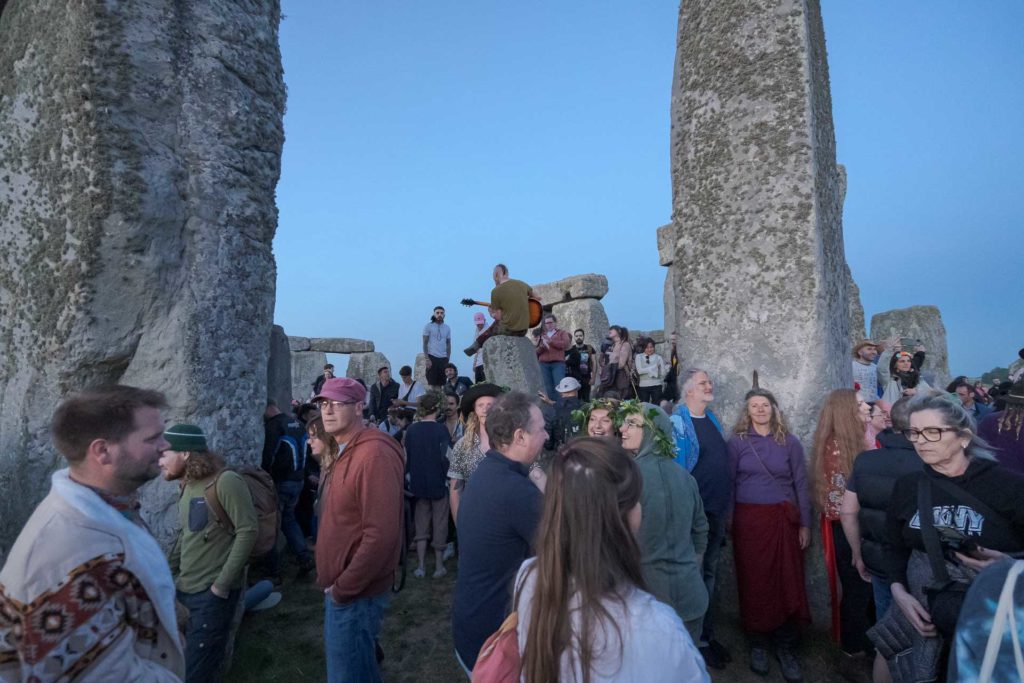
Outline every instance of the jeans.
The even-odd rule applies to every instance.
[[[547,396],[553,400],[558,398],[555,389],[557,385],[566,375],[566,364],[563,362],[543,362],[539,364]]]
[[[389,592],[378,596],[356,600],[345,604],[336,604],[329,594],[325,596],[324,636],[327,665],[327,679],[329,683],[379,683],[382,679],[376,657],[376,642],[380,633],[383,617],[389,598]]]
[[[288,546],[301,562],[309,560],[309,554],[302,529],[298,523],[295,513],[296,507],[305,482],[300,481],[285,481],[276,483],[279,506],[281,513],[281,528],[287,542]]]
[[[265,600],[273,591],[274,586],[272,582],[264,579],[254,584],[247,589],[244,594],[244,606],[246,611],[251,610]]]
[[[199,683],[221,681],[221,668],[225,658],[232,622],[241,591],[233,590],[226,599],[215,596],[210,590],[192,594],[177,592],[177,598],[189,611],[186,627],[185,655],[186,659],[186,681]]]
[[[699,645],[703,646],[714,639],[714,629],[712,621],[712,608],[714,601],[718,562],[726,532],[724,519],[711,513],[706,513],[709,526],[708,535],[708,545],[703,558],[703,577],[709,597],[708,609],[704,618]]]
[[[873,576],[871,582],[876,613],[876,620],[881,619],[886,613],[892,605],[892,593],[888,582],[886,579]]]

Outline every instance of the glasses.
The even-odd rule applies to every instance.
[[[313,403],[323,412],[329,407],[335,409],[339,409],[343,406],[348,406],[355,405],[359,401],[337,401],[324,399]]]
[[[622,423],[622,428],[627,428],[625,427],[641,429],[643,428],[643,420],[635,420],[627,419]]]
[[[927,427],[921,430],[913,429],[913,428],[904,430],[902,433],[910,442],[915,443],[922,439],[927,442],[937,442],[941,440],[943,432],[955,432],[959,429],[951,427]]]

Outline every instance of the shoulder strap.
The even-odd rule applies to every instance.
[[[221,476],[227,470],[222,470],[215,475],[212,482],[206,485],[204,492],[204,498],[208,507],[213,514],[216,520],[230,535],[234,535],[235,531],[234,526],[219,500],[216,490],[216,486]]]
[[[985,516],[985,521],[994,523],[1002,527],[1013,535],[1017,535],[1009,521],[975,496],[956,484],[946,479],[934,478],[934,484],[938,487],[957,499],[969,505]]]
[[[1010,631],[1016,667],[1018,674],[1024,677],[1024,658],[1022,654],[1016,621],[1014,594],[1018,577],[1024,569],[1024,561],[1016,561],[1009,569],[994,615],[993,624],[986,647],[978,679],[979,683],[990,683],[1002,644],[1004,632],[1009,621],[1011,627]]]
[[[752,442],[741,438],[741,440],[747,445],[754,455],[761,467],[783,493],[786,500],[789,500],[789,495],[785,490],[785,489],[775,476],[767,468],[759,454],[754,447]]]
[[[934,525],[934,515],[932,501],[932,495],[930,478],[925,474],[918,480],[918,512],[921,535],[933,573],[935,583],[942,585],[947,584],[950,580],[942,553],[940,541]]]

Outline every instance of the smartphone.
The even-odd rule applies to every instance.
[[[913,353],[916,348],[921,345],[920,340],[915,339],[906,337],[900,338],[900,343],[902,346],[903,351],[909,352]]]

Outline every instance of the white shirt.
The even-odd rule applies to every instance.
[[[425,325],[423,332],[423,336],[428,337],[427,346],[427,354],[439,358],[448,358],[448,343],[451,337],[451,332],[450,328],[447,324],[441,323],[430,322]]]
[[[610,599],[604,601],[604,605],[621,634],[621,644],[612,625],[603,628],[596,626],[594,634],[594,655],[590,680],[594,682],[649,683],[710,682],[703,660],[680,619],[672,608],[658,601],[648,593],[632,587],[622,602]],[[530,611],[536,576],[532,571],[524,580],[527,568],[535,562],[535,557],[523,562],[516,579],[519,589],[517,634],[521,654],[529,631]],[[579,662],[563,652],[559,680],[583,680]],[[578,613],[574,613],[574,628],[578,628]]]
[[[416,403],[419,397],[425,393],[425,389],[418,382],[414,381],[410,385],[406,385],[404,382],[399,382],[399,388],[398,399],[404,401],[411,403]]]

